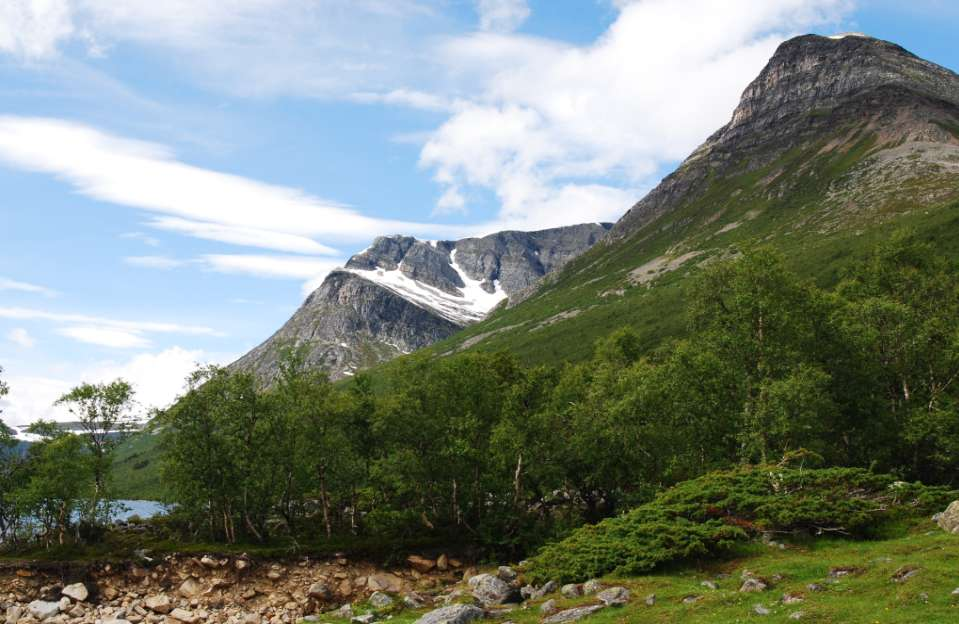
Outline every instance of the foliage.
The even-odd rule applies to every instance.
[[[955,496],[955,491],[899,482],[889,475],[877,475],[862,469],[811,469],[758,466],[713,473],[679,484],[624,515],[576,530],[567,538],[544,548],[531,562],[528,574],[532,580],[580,581],[609,574],[624,575],[643,574],[672,561],[712,555],[732,548],[735,544],[764,531],[805,531],[819,534],[830,532],[863,537],[881,525],[904,515],[916,515],[940,508]]]

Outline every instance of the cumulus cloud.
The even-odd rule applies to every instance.
[[[429,137],[421,151],[421,164],[431,170],[443,190],[436,209],[440,213],[464,206],[460,199],[473,187],[494,190],[502,205],[499,222],[538,225],[618,218],[656,178],[664,166],[685,156],[728,119],[745,85],[756,75],[782,40],[792,35],[839,19],[851,6],[846,0],[735,0],[719,3],[708,0],[638,0],[616,3],[622,9],[613,24],[594,44],[580,46],[531,37],[483,32],[445,40],[438,53],[461,83],[475,85],[469,105],[462,105]]]
[[[476,6],[479,17],[480,30],[507,32],[517,29],[529,16],[531,12],[526,0],[476,0]]]
[[[216,363],[225,364],[235,359],[232,355],[216,354],[174,346],[157,352],[138,353],[125,360],[96,362],[90,365],[77,367],[58,377],[50,377],[20,374],[15,364],[8,369],[10,394],[0,401],[3,411],[4,422],[15,427],[26,425],[38,419],[71,420],[72,416],[63,408],[54,406],[55,401],[81,380],[91,382],[108,382],[121,376],[133,385],[141,414],[145,414],[148,409],[166,407],[183,391],[186,377],[200,364]]]
[[[23,328],[13,328],[7,335],[8,340],[21,347],[26,348],[31,348],[35,345],[35,341],[28,331]]]
[[[74,34],[73,17],[71,3],[64,0],[4,0],[0,5],[0,52],[5,52],[22,59],[31,61],[49,57],[56,54],[60,42]]]

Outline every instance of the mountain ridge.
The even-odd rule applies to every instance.
[[[340,379],[375,364],[423,348],[485,318],[489,312],[511,297],[527,291],[543,276],[560,267],[603,237],[612,224],[583,224],[530,232],[508,231],[454,241],[423,241],[404,235],[378,236],[368,248],[350,258],[343,268],[335,269],[276,333],[231,365],[235,369],[251,370],[267,384],[277,375],[279,359],[284,346],[304,346],[306,366],[328,370],[332,379]]]

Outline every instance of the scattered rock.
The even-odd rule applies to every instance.
[[[598,593],[596,596],[605,606],[617,606],[624,605],[629,601],[630,593],[626,588],[617,586],[606,589]]]
[[[788,617],[788,619],[793,620],[800,620],[804,616],[804,612],[802,611],[798,611],[791,613]]]
[[[437,566],[437,562],[417,555],[412,555],[407,558],[407,563],[415,570],[423,574],[427,573]]]
[[[741,592],[761,592],[768,589],[768,585],[761,579],[754,577],[748,577],[742,584],[739,590]]]
[[[761,604],[756,604],[753,608],[755,614],[763,616],[768,615],[772,612],[770,610]]]
[[[782,596],[781,602],[785,605],[789,605],[796,604],[800,603],[804,601],[804,595],[797,593],[787,593]]]
[[[469,579],[468,584],[472,591],[472,595],[485,607],[495,606],[509,602],[518,602],[519,597],[514,589],[508,584],[499,578],[490,574],[480,574]]]
[[[172,610],[169,615],[173,619],[186,624],[194,624],[200,621],[198,617],[192,612],[179,607]]]
[[[173,606],[171,601],[168,596],[164,594],[159,594],[161,595],[149,596],[144,600],[144,606],[148,609],[156,613],[163,614],[168,614],[172,610]]]
[[[540,613],[544,616],[548,616],[553,614],[557,612],[558,610],[557,604],[555,599],[550,599],[540,605]]]
[[[372,624],[376,619],[373,614],[362,614],[364,615],[355,616],[351,618],[351,622],[355,624]]]
[[[542,624],[560,624],[568,622],[574,622],[591,615],[603,609],[604,605],[591,605],[589,606],[578,607],[560,611],[544,619]]]
[[[308,596],[317,600],[326,601],[330,600],[332,597],[332,592],[329,586],[321,580],[310,585],[307,592]]]
[[[220,562],[212,557],[208,555],[204,555],[200,560],[201,565],[211,569],[220,567]]]
[[[705,580],[701,582],[701,586],[711,590],[716,590],[718,589],[718,585],[714,582],[709,580]]]
[[[827,577],[835,579],[858,573],[860,571],[854,567],[835,567],[830,569]]]
[[[820,592],[825,591],[825,587],[818,583],[811,583],[807,585],[807,590],[814,592]]]
[[[936,515],[936,522],[944,531],[955,534],[959,534],[959,499],[951,503],[944,511]]]
[[[919,567],[906,565],[901,567],[892,575],[891,580],[896,583],[902,583],[919,573]]]
[[[703,599],[703,596],[699,595],[687,595],[681,600],[685,604],[692,604],[697,602]]]
[[[60,606],[58,602],[36,600],[28,604],[27,610],[29,614],[39,621],[43,621],[60,613]]]
[[[201,586],[194,578],[188,578],[179,586],[178,591],[181,596],[185,598],[192,598],[200,594],[202,590]]]
[[[449,560],[446,554],[441,554],[436,561],[436,568],[440,571],[447,571],[449,568]]]
[[[379,591],[372,594],[369,598],[369,602],[375,609],[385,609],[391,607],[394,603],[394,599],[387,594]]]
[[[597,593],[603,589],[603,584],[597,579],[592,579],[585,582],[582,586],[582,591],[583,595],[592,595]]]
[[[79,602],[85,602],[89,596],[89,591],[84,583],[76,583],[63,587],[62,594],[70,599]]]
[[[656,594],[650,594],[646,596],[645,600],[645,604],[650,607],[654,606],[656,602]]]
[[[580,585],[576,584],[565,584],[560,589],[560,594],[564,597],[569,599],[578,597],[582,595],[582,589]]]
[[[517,574],[511,567],[507,566],[500,566],[497,571],[497,577],[505,582],[510,583],[517,579]]]
[[[466,624],[484,617],[483,609],[470,605],[457,604],[440,608],[429,612],[416,620],[415,624]]]

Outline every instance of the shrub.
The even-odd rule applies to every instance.
[[[527,574],[534,583],[550,579],[569,582],[610,574],[644,574],[665,563],[696,557],[713,556],[764,531],[792,531],[865,537],[889,521],[938,509],[957,494],[945,488],[898,482],[890,475],[879,475],[855,468],[804,469],[763,466],[716,472],[679,484],[624,515],[582,528],[563,540],[544,547],[531,562]]]

